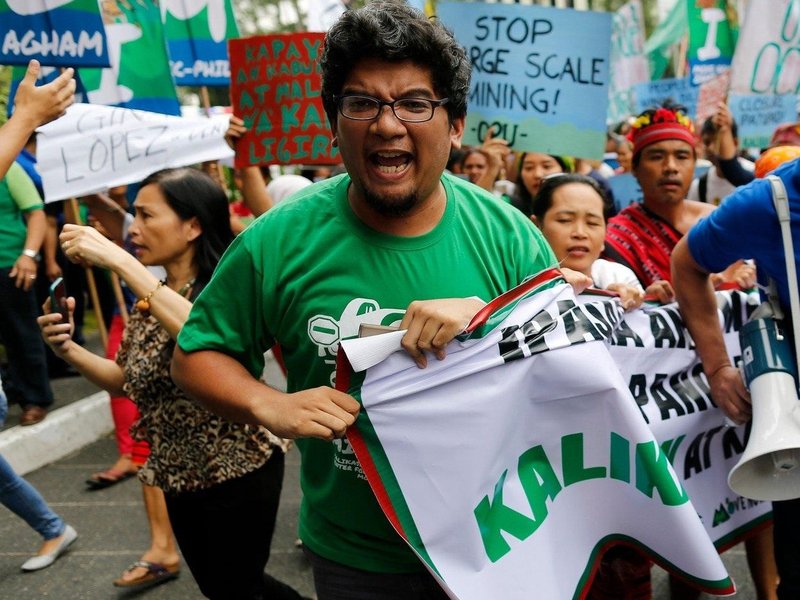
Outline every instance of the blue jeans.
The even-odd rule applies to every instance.
[[[37,490],[17,474],[13,470],[6,460],[0,454],[0,502],[10,510],[15,513],[46,540],[53,539],[63,534],[65,527],[63,520],[51,510]],[[0,381],[0,424],[4,423],[7,410],[7,400]]]
[[[312,567],[318,600],[447,600],[448,597],[430,573],[424,570],[412,573],[378,573],[364,571],[328,560],[304,548],[305,553]]]

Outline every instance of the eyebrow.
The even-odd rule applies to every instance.
[[[396,99],[405,98],[422,97],[420,98],[430,99],[434,97],[434,92],[427,88],[420,87],[416,88],[412,88],[404,91],[396,97]],[[341,95],[359,95],[373,97],[381,99],[371,93],[364,91],[364,88],[357,86],[344,86]]]

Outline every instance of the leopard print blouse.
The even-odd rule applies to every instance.
[[[263,427],[233,423],[213,414],[187,398],[170,378],[169,371],[175,342],[154,317],[133,310],[115,360],[125,371],[124,391],[137,405],[141,417],[130,427],[133,439],[147,441],[152,450],[138,477],[145,483],[156,486],[167,492],[178,493],[202,489],[241,476],[262,466],[282,442]]]

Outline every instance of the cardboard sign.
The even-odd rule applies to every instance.
[[[490,130],[510,143],[515,150],[602,159],[605,144],[612,14],[607,13],[500,4],[451,2],[438,4],[437,11],[441,19],[454,33],[458,41],[465,47],[473,66],[464,144],[480,144]]]
[[[688,56],[691,82],[695,85],[699,85],[715,77],[729,68],[732,58],[735,45],[735,37],[729,19],[729,11],[726,0],[708,0],[701,2],[694,0],[683,0],[688,2],[689,41]]]
[[[797,111],[796,106],[797,98],[794,94],[778,95],[751,95],[731,94],[729,98],[729,108],[738,125],[738,134],[741,147],[750,148],[754,147],[761,148],[767,147],[774,131],[780,124],[797,121]]]
[[[689,77],[676,79],[672,78],[653,81],[638,85],[634,87],[635,109],[636,114],[659,105],[665,100],[669,98],[686,107],[688,116],[695,118],[699,87],[692,85]]]
[[[108,67],[110,63],[104,27],[97,0],[4,0],[0,0],[0,64],[26,65],[32,59],[37,59],[42,65],[65,66]]]
[[[727,95],[730,84],[730,69],[728,68],[718,75],[706,81],[699,86],[699,90],[697,102],[697,109],[695,118],[700,128],[706,119],[714,115],[717,109],[718,104],[726,100]]]
[[[46,203],[103,190],[109,187],[137,182],[154,172],[164,168],[185,166],[232,156],[233,152],[223,139],[230,120],[228,115],[219,115],[209,119],[188,119],[122,108],[83,104],[75,104],[68,109],[66,115],[38,129],[37,164],[44,186]]]
[[[235,163],[237,167],[261,164],[338,164],[338,151],[331,146],[331,134],[320,96],[321,82],[318,59],[324,37],[323,33],[300,33],[257,36],[229,41],[229,48],[232,74],[231,93],[234,114],[243,119],[249,130],[238,143]]]

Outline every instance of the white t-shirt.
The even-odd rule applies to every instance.
[[[599,289],[607,289],[608,286],[615,283],[621,283],[635,287],[644,292],[640,282],[633,271],[628,267],[624,265],[603,259],[597,259],[592,263],[591,276],[595,287]]]
[[[716,169],[712,166],[707,172],[706,202],[718,206],[722,201],[726,197],[734,191],[736,187],[716,173]],[[697,201],[701,201],[699,190],[699,177],[693,180],[688,193],[688,199]],[[742,167],[752,172],[755,164],[739,156],[738,160]]]

